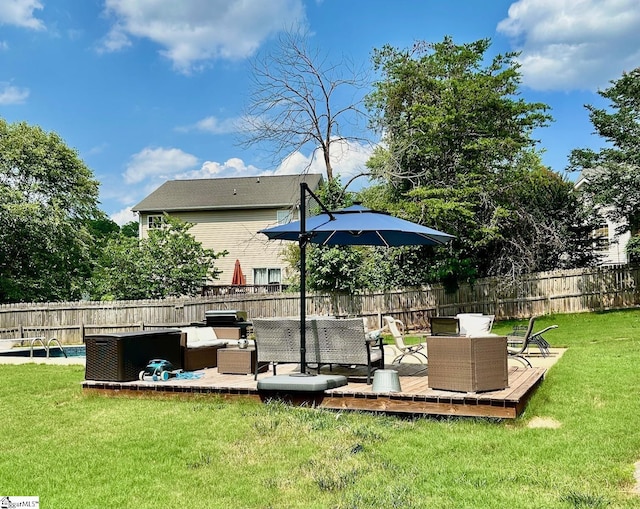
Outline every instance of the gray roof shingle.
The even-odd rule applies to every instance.
[[[299,183],[304,180],[312,190],[316,190],[322,180],[322,174],[306,174],[300,175],[266,176],[227,178],[176,180],[167,181],[131,209],[137,212],[169,212],[193,210],[267,208],[290,207],[300,199]]]

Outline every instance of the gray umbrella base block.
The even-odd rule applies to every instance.
[[[301,392],[317,392],[342,386],[347,384],[347,377],[340,375],[311,375],[307,376],[295,375],[278,375],[270,377],[264,378],[258,381],[257,390],[272,391]]]

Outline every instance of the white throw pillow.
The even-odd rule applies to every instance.
[[[458,315],[460,327],[460,334],[470,337],[486,335],[490,333],[494,319],[494,315],[481,315],[466,314],[462,315]]]
[[[210,341],[217,340],[217,337],[212,327],[184,327],[186,328],[181,328],[181,332],[186,333],[186,343],[188,347],[192,346],[194,344],[201,343],[204,341]]]

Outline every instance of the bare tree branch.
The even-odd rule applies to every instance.
[[[363,98],[369,84],[367,73],[347,65],[330,63],[327,56],[309,47],[307,34],[296,29],[282,35],[276,48],[271,52],[258,56],[252,64],[252,88],[241,133],[241,146],[248,147],[258,145],[267,146],[275,164],[291,154],[306,147],[313,153],[317,150],[321,151],[329,181],[334,178],[331,156],[332,144],[345,142],[372,143],[365,134],[367,130],[368,114],[363,105]]]

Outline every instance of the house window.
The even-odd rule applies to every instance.
[[[161,228],[164,223],[164,219],[163,216],[155,215],[153,216],[148,216],[147,221],[148,219],[148,228],[151,229]]]
[[[607,250],[609,247],[609,228],[607,223],[601,223],[592,233],[592,237],[597,248],[603,250]]]
[[[254,281],[254,285],[258,285],[279,284],[282,282],[281,277],[281,268],[254,268],[253,271]]]
[[[278,210],[277,213],[277,222],[280,226],[282,224],[286,224],[290,223],[293,219],[293,215],[292,210]]]

